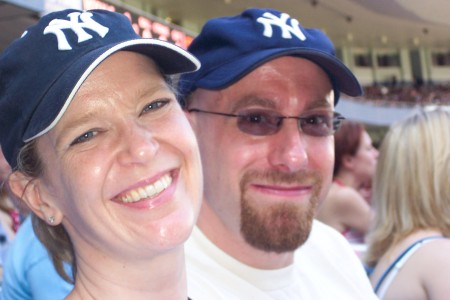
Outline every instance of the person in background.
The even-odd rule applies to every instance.
[[[25,218],[21,225],[10,248],[5,262],[4,273],[4,281],[2,285],[2,291],[0,294],[0,299],[23,300],[34,300],[63,299],[70,293],[73,288],[73,283],[65,280],[57,272],[45,247],[35,234],[32,223],[32,216],[31,214]],[[66,274],[71,274],[71,269],[69,264],[65,263],[63,267]]]
[[[202,67],[199,72],[180,76],[180,97],[198,139],[205,177],[203,201],[197,225],[186,245],[188,289],[192,299],[290,299],[376,299],[361,263],[344,238],[333,229],[313,219],[317,206],[327,194],[331,182],[334,158],[333,135],[343,118],[333,110],[341,91],[354,96],[361,94],[361,86],[348,68],[336,58],[333,44],[321,30],[302,27],[299,22],[285,13],[270,9],[258,9],[252,8],[236,16],[215,18],[208,21],[188,49],[200,60]]]
[[[188,52],[167,42],[139,37],[134,31],[128,18],[121,14],[101,10],[83,11],[70,9],[46,15],[3,52],[0,58],[0,128],[10,128],[0,133],[0,140],[5,156],[13,171],[8,180],[8,189],[28,205],[33,214],[32,219],[34,230],[49,252],[58,274],[75,285],[66,299],[187,299],[187,291],[183,245],[194,225],[201,202],[202,178],[200,158],[195,136],[175,96],[169,75],[198,70],[199,62]],[[9,288],[25,295],[27,291],[17,291],[21,286],[6,285],[3,291],[4,299],[11,299]],[[73,274],[66,274],[64,266],[68,262]],[[50,285],[45,285],[51,291],[55,288]]]
[[[8,195],[6,190],[4,184],[8,177],[11,172],[11,168],[7,162],[0,147],[0,223],[6,235],[5,237],[6,241],[12,241],[20,225],[20,217],[18,209]]]
[[[335,134],[335,162],[333,172],[333,182],[326,198],[319,208],[317,214],[317,219],[333,227],[344,235],[348,241],[356,246],[359,244],[364,244],[364,239],[367,232],[373,219],[373,212],[369,201],[370,193],[365,192],[370,188],[376,166],[378,155],[378,150],[372,145],[372,141],[363,124],[356,122],[348,121],[344,121],[339,130]]]
[[[371,270],[370,279],[379,298],[384,300],[395,299],[440,300],[449,299],[450,289],[448,282],[450,275],[450,124],[450,112],[443,109],[429,110],[424,109],[393,125],[389,130],[382,143],[373,188],[373,204],[375,208],[375,222],[368,235],[368,248],[364,261]]]
[[[19,211],[8,194],[4,185],[8,177],[11,172],[11,168],[7,162],[0,147],[0,283],[3,277],[3,268],[6,258],[8,252],[11,244],[21,223]]]

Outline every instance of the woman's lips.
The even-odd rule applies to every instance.
[[[168,189],[173,185],[178,175],[178,170],[172,170],[161,173],[160,177],[156,176],[151,180],[144,180],[139,183],[136,183],[134,186],[112,198],[113,201],[115,202],[127,204],[133,204],[137,203],[144,202],[144,200],[151,200],[161,195]]]
[[[168,187],[169,187],[172,182],[172,178],[171,174],[166,174],[158,180],[151,184],[145,186],[130,190],[119,198],[125,203],[131,203],[139,201],[143,199],[153,198],[158,195],[162,192]]]

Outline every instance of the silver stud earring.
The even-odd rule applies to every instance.
[[[55,221],[55,217],[53,216],[49,216],[48,218],[48,222],[51,224],[53,224]]]

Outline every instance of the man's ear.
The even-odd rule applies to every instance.
[[[187,111],[187,108],[185,108],[184,111],[184,113],[188,120],[192,128],[193,126],[194,130],[196,125],[194,114]]]
[[[44,192],[45,188],[40,178],[32,178],[18,171],[14,171],[10,176],[8,180],[9,189],[19,199],[25,202],[31,211],[50,225],[57,225],[61,223],[63,216],[62,212],[50,201],[47,200]]]

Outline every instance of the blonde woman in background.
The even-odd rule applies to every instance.
[[[450,151],[450,113],[441,109],[432,111],[422,111],[395,125],[388,132],[382,144],[374,182],[373,197],[376,213],[375,224],[369,235],[369,245],[365,260],[369,268],[373,268],[369,278],[380,299],[424,299],[450,299],[450,285],[447,280],[450,276]]]

